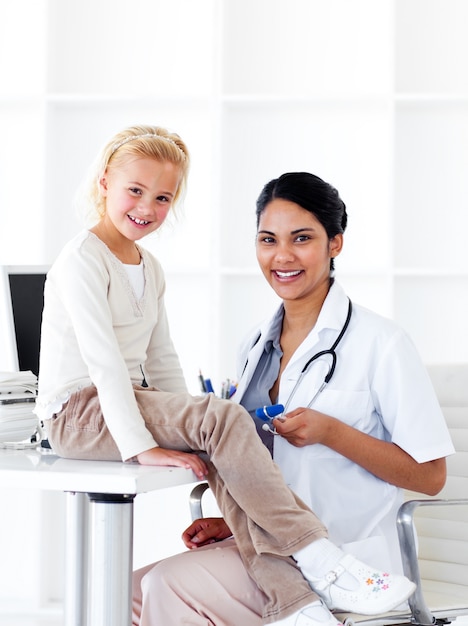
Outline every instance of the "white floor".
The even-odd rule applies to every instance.
[[[0,626],[63,626],[63,619],[61,615],[55,615],[43,615],[42,617],[11,615],[0,615]]]
[[[0,626],[63,626],[63,617],[55,612],[41,617],[27,616],[22,616],[10,614],[11,615],[0,614]],[[468,616],[457,617],[452,623],[453,626],[468,626]]]
[[[37,618],[33,617],[0,616],[0,626],[63,626],[64,623],[62,618],[52,617],[53,616]]]
[[[19,612],[11,613],[6,613],[0,612],[0,626],[63,626],[64,623],[62,611],[55,610],[45,612],[39,616],[36,614],[19,614]]]

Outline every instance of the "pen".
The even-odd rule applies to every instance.
[[[204,377],[203,376],[201,370],[199,370],[199,377],[200,385],[202,393],[206,393],[207,391],[207,390]]]

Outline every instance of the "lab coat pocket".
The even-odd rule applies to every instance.
[[[364,429],[372,412],[372,400],[369,391],[353,391],[345,390],[325,389],[317,400],[313,408],[319,411],[337,419],[355,428]]]

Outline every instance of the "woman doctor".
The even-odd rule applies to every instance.
[[[259,434],[270,449],[288,484],[321,518],[329,530],[329,539],[378,568],[398,572],[401,568],[395,519],[404,488],[435,496],[444,485],[446,477],[445,457],[455,451],[427,373],[410,339],[396,324],[350,301],[334,277],[334,260],[341,253],[347,220],[346,209],[335,188],[310,173],[287,173],[268,183],[258,198],[256,251],[259,265],[267,281],[283,302],[272,318],[254,331],[240,351],[239,370],[240,378],[235,400],[243,405],[256,421]],[[223,519],[209,518],[195,521],[182,535],[189,551],[135,572],[134,623],[143,626],[168,626],[172,624],[260,626],[264,598],[243,567],[230,532]],[[281,403],[285,412],[269,424],[255,417],[258,408]],[[296,626],[308,626],[307,615],[299,617]]]

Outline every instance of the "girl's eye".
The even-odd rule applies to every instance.
[[[157,199],[157,201],[161,202],[166,203],[170,202],[170,198],[169,198],[166,196],[158,196]]]
[[[139,195],[141,195],[141,190],[138,188],[133,187],[135,188],[131,188],[128,190],[132,193]]]

